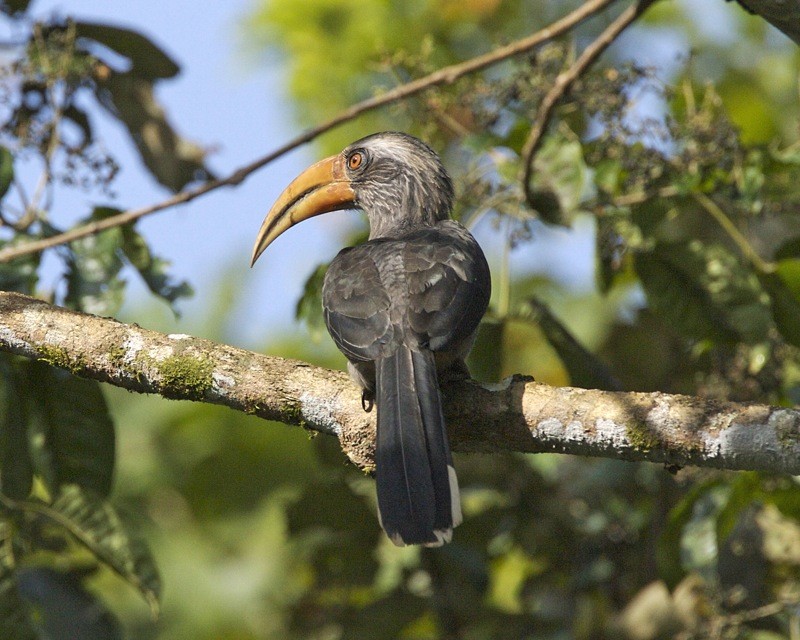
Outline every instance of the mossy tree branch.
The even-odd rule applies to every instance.
[[[444,386],[445,410],[455,451],[556,452],[631,460],[646,460],[672,465],[695,465],[739,470],[754,469],[800,474],[800,411],[763,405],[714,402],[703,398],[655,393],[611,392],[547,386],[517,375],[498,385],[484,385],[470,380]],[[363,468],[371,468],[376,414],[362,411],[359,391],[343,372],[324,369],[301,362],[259,354],[182,334],[167,335],[112,320],[68,310],[16,293],[0,292],[0,351],[42,360],[78,375],[142,393],[157,393],[167,398],[203,401],[337,436],[350,459]]]

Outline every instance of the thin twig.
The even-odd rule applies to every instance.
[[[322,134],[367,112],[409,97],[435,86],[452,84],[461,77],[481,70],[515,56],[526,53],[543,43],[559,36],[617,0],[589,0],[579,8],[550,25],[531,35],[461,63],[445,67],[423,77],[353,105],[326,122],[310,129],[268,154],[238,169],[226,178],[213,180],[179,193],[159,203],[126,211],[99,221],[95,221],[56,235],[0,251],[0,263],[97,233],[106,229],[131,223],[142,217],[189,201],[224,186],[238,185],[249,175],[292,150],[315,139]]]
[[[622,195],[613,199],[612,204],[616,207],[622,207],[633,206],[644,203],[652,199],[659,198],[668,199],[680,195],[680,190],[674,186],[670,185],[661,188],[653,192],[646,192],[648,191],[630,193]]]
[[[776,269],[776,265],[763,259],[753,248],[748,240],[736,226],[717,203],[704,193],[696,192],[691,195],[717,222],[723,229],[737,246],[741,252],[750,262],[756,270],[762,273],[774,273]]]
[[[587,47],[567,71],[560,73],[556,78],[553,86],[541,102],[528,137],[522,149],[523,169],[522,182],[526,199],[531,203],[534,199],[531,182],[533,167],[533,159],[540,146],[554,109],[558,102],[569,90],[577,78],[581,76],[630,24],[636,20],[655,0],[639,0],[624,11]]]
[[[723,618],[724,623],[729,626],[739,626],[747,622],[750,622],[779,614],[786,609],[787,604],[783,602],[774,602],[756,608],[733,614]]]

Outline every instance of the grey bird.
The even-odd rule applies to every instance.
[[[481,248],[466,228],[450,218],[454,195],[453,185],[439,157],[427,144],[405,133],[383,132],[358,140],[336,155],[312,165],[287,187],[264,219],[253,250],[251,265],[274,239],[299,221],[333,210],[359,207],[366,213],[370,226],[369,241],[340,251],[326,272],[322,293],[325,322],[333,340],[349,361],[348,372],[361,387],[365,408],[377,405],[376,480],[380,523],[391,540],[397,545],[420,544],[437,547],[451,540],[453,528],[462,521],[458,487],[443,414],[438,378],[469,375],[464,361],[474,341],[476,330],[490,300],[490,271]]]

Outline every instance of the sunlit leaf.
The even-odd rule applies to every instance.
[[[764,143],[772,139],[778,134],[776,121],[773,110],[776,106],[770,102],[763,91],[746,91],[742,88],[753,79],[748,70],[738,71],[730,68],[724,79],[715,84],[725,104],[726,111],[731,119],[741,130],[742,141],[749,143]]]
[[[125,281],[118,276],[123,265],[118,253],[122,240],[122,231],[116,227],[72,241],[69,246],[71,250],[68,261],[66,305],[88,313],[107,316],[115,314],[119,309],[123,300]]]
[[[619,195],[621,186],[623,169],[622,164],[618,159],[603,159],[594,166],[594,183],[599,190],[613,197]]]
[[[798,258],[781,260],[777,264],[777,273],[791,293],[800,301],[800,257],[796,257]]]
[[[579,210],[579,206],[594,189],[591,179],[591,174],[584,160],[582,146],[579,141],[566,139],[560,136],[553,136],[546,139],[536,157],[533,176],[533,189],[539,199],[536,209],[545,221],[556,224],[569,224]]]

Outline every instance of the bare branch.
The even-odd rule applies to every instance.
[[[588,18],[604,9],[617,0],[589,0],[580,7],[547,27],[527,37],[461,63],[442,68],[424,77],[399,86],[382,94],[357,103],[326,122],[310,129],[268,154],[236,170],[225,178],[210,181],[179,193],[156,204],[129,210],[99,221],[95,221],[53,236],[0,250],[0,263],[76,240],[113,227],[131,223],[142,217],[185,203],[221,187],[238,185],[251,174],[292,150],[315,139],[324,133],[367,112],[404,99],[436,86],[451,84],[462,77],[530,51],[543,43],[561,35]],[[526,158],[524,180],[526,195],[530,201],[530,174],[532,170],[532,161],[555,105],[574,81],[618,35],[613,29],[622,30],[655,0],[641,0],[623,13],[584,53],[571,69],[559,77],[550,93],[545,97],[523,151]],[[740,0],[741,5],[772,23],[797,42],[800,42],[799,20],[800,0]]]
[[[672,465],[691,465],[732,469],[759,469],[792,474],[800,474],[800,411],[754,404],[714,402],[703,398],[657,393],[615,392],[553,387],[533,382],[531,378],[516,375],[495,386],[469,381],[448,384],[443,388],[446,415],[454,449],[462,451],[556,452],[630,460],[646,460]],[[0,350],[49,362],[79,375],[142,393],[157,393],[169,398],[211,402],[265,418],[336,435],[350,459],[364,469],[372,466],[376,414],[362,411],[359,391],[343,372],[327,370],[299,362],[255,353],[185,335],[165,335],[133,325],[64,309],[21,294],[2,292],[0,296]]]
[[[639,0],[624,11],[590,44],[586,48],[568,70],[558,75],[552,87],[544,97],[539,107],[531,129],[521,152],[523,169],[522,182],[526,198],[530,204],[535,200],[531,183],[534,156],[538,150],[556,105],[566,94],[577,79],[589,68],[629,25],[633,23],[655,0]]]
[[[99,221],[95,221],[56,235],[5,249],[0,252],[0,264],[28,254],[35,253],[91,235],[110,228],[127,224],[147,215],[187,202],[221,187],[238,185],[251,174],[292,150],[315,139],[324,133],[365,113],[409,97],[436,86],[452,84],[460,78],[524,53],[564,33],[617,0],[589,0],[580,7],[559,20],[531,35],[461,63],[445,67],[425,76],[353,105],[326,122],[310,129],[268,154],[240,168],[225,178],[210,181],[179,193],[159,203],[126,211]]]

